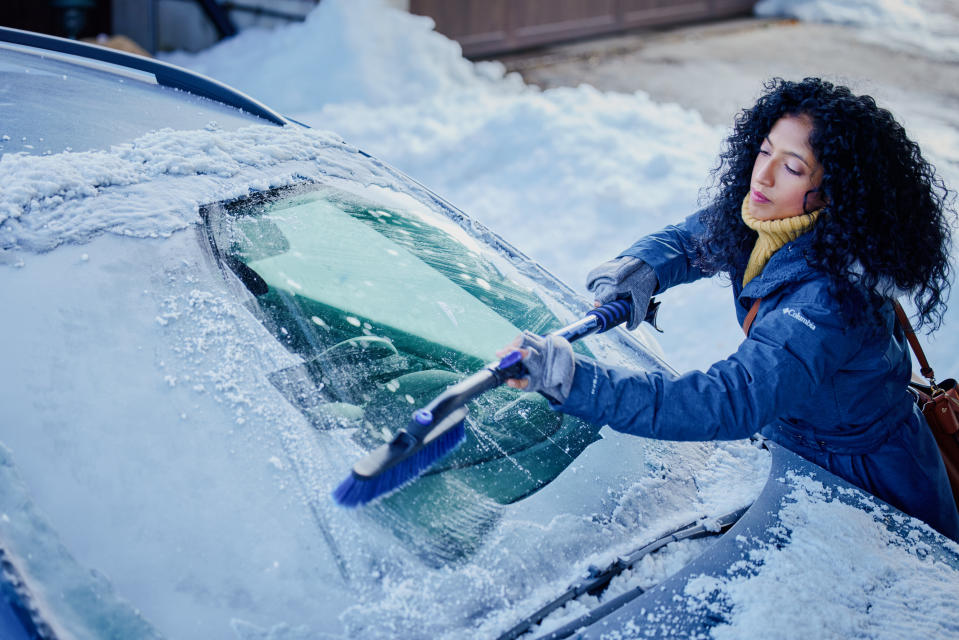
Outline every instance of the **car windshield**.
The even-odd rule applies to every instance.
[[[370,190],[362,194],[317,183],[204,209],[213,250],[251,292],[249,307],[278,340],[303,360],[301,364],[269,373],[269,379],[317,430],[346,432],[356,445],[354,458],[388,440],[409,421],[412,410],[425,405],[449,385],[482,367],[524,327],[543,334],[563,324],[531,288],[509,277],[492,262],[490,252],[451,222],[442,220],[415,203]],[[552,480],[597,438],[598,428],[551,410],[541,395],[519,393],[502,386],[471,404],[465,444],[410,486],[385,498],[370,509],[399,537],[417,549],[430,562],[448,561],[467,554],[481,542],[500,506],[520,500]],[[590,355],[583,342],[575,348]]]

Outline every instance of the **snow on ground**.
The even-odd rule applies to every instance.
[[[959,12],[953,0],[761,0],[755,7],[756,15],[767,17],[779,16],[796,18],[803,21],[833,23],[864,27],[857,35],[865,41],[902,47],[907,50],[935,56],[951,61],[959,61]]]

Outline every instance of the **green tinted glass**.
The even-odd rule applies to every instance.
[[[351,429],[355,441],[367,450],[383,443],[408,422],[411,414],[453,383],[480,368],[523,329],[544,333],[562,325],[535,293],[503,274],[489,250],[453,225],[410,201],[410,206],[377,200],[375,193],[355,194],[325,186],[312,185],[205,210],[214,250],[255,295],[251,309],[285,346],[304,360],[301,365],[269,374],[272,382],[317,429]],[[524,498],[556,477],[597,435],[597,428],[549,409],[544,398],[503,388],[492,391],[470,405],[466,442],[421,479],[378,503],[371,511],[401,537],[441,558],[456,557],[474,548],[495,519],[498,506]]]

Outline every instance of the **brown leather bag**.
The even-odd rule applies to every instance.
[[[920,366],[920,373],[929,381],[928,385],[914,380],[909,383],[909,388],[932,431],[943,459],[953,492],[954,497],[959,505],[959,393],[955,379],[947,379],[940,383],[935,382],[934,372],[928,362],[905,312],[897,301],[895,307],[897,318],[915,355]]]

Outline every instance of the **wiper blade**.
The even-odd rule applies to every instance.
[[[572,585],[563,593],[498,637],[498,640],[515,640],[543,621],[548,616],[571,601],[585,594],[597,595],[603,591],[615,577],[630,569],[646,556],[673,542],[695,539],[723,533],[739,520],[749,507],[747,506],[714,519],[709,525],[698,520],[683,526],[617,559],[605,568],[590,567],[587,575],[583,580]],[[557,640],[570,636],[576,631],[598,620],[642,594],[647,590],[637,586],[591,610],[587,613],[536,640]]]

